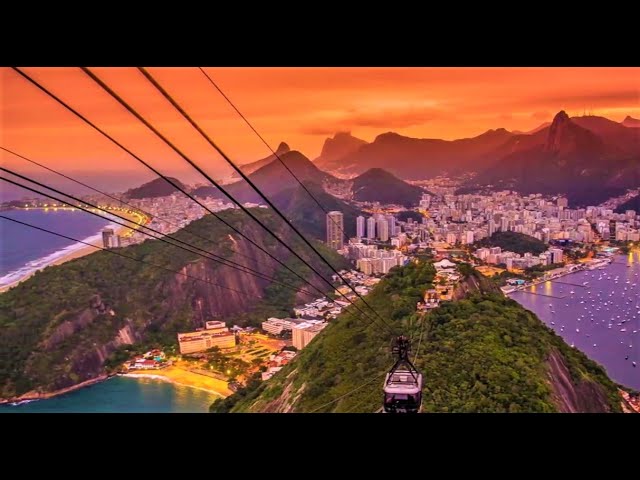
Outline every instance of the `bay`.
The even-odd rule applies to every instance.
[[[581,350],[590,358],[603,366],[611,378],[625,386],[640,390],[640,252],[635,251],[627,255],[616,256],[611,264],[600,269],[583,271],[564,276],[509,295],[524,307],[533,312],[569,344]]]
[[[81,389],[48,399],[29,402],[16,405],[0,405],[0,413],[207,413],[210,405],[219,397],[212,393],[155,379],[122,377],[114,377],[104,381]]]

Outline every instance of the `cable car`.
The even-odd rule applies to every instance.
[[[409,359],[410,347],[410,340],[404,336],[398,336],[395,344],[392,349],[392,353],[397,355],[397,360],[386,376],[383,390],[384,392],[383,409],[385,413],[417,413],[421,410],[423,381],[422,376]]]

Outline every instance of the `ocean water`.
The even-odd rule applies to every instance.
[[[77,249],[86,247],[84,245],[44,232],[6,220],[0,218],[0,287],[7,285],[38,269],[43,268],[57,259]],[[82,241],[93,242],[101,238],[101,230],[111,223],[106,219],[102,219],[82,211],[58,210],[8,210],[0,213],[1,215],[54,231]]]
[[[210,405],[219,397],[214,394],[193,388],[177,385],[155,379],[122,377],[114,377],[107,380],[54,398],[13,405],[0,405],[0,413],[207,413]]]
[[[583,351],[588,357],[602,365],[613,380],[632,388],[640,390],[640,251],[624,256],[617,256],[613,263],[600,270],[578,272],[531,288],[524,292],[515,292],[509,296],[534,313],[568,343]]]

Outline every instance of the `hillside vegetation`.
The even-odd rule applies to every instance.
[[[168,196],[179,191],[179,190],[170,183],[162,178],[157,178],[140,186],[129,190],[123,195],[129,199],[155,198],[158,197]],[[175,178],[169,177],[171,181],[182,189],[187,189],[185,185]]]
[[[482,239],[474,244],[475,248],[488,247],[499,247],[504,251],[509,251],[521,254],[529,252],[535,255],[542,253],[548,249],[547,245],[543,242],[534,237],[525,234],[509,231],[504,232],[496,232],[490,237]]]
[[[396,268],[367,296],[367,300],[387,321],[395,333],[402,332],[412,337],[416,365],[423,374],[425,382],[423,408],[424,412],[497,412],[620,411],[615,384],[607,377],[602,368],[568,345],[533,314],[512,300],[492,292],[474,270],[463,283],[467,298],[447,303],[422,317],[415,313],[415,303],[433,280],[434,270],[428,262]],[[376,412],[381,406],[383,377],[394,361],[390,357],[391,332],[379,322],[371,325],[346,311],[322,332],[288,365],[267,382],[253,381],[246,390],[211,405],[211,412]]]
[[[624,213],[628,210],[635,210],[637,214],[640,210],[640,195],[636,195],[620,205],[615,209],[615,213]]]
[[[221,265],[192,253],[155,240],[148,240],[143,243],[119,249],[119,253],[189,275],[189,277],[100,251],[58,266],[47,267],[0,297],[0,397],[7,398],[33,391],[48,392],[73,385],[105,373],[110,358],[127,345],[176,345],[176,332],[192,330],[214,317],[245,325],[257,323],[272,315],[289,315],[298,294],[293,290]],[[230,230],[212,216],[208,215],[172,235],[198,247],[274,276],[281,281],[300,287],[303,282],[238,236],[229,234]],[[310,278],[311,272],[281,247],[259,227],[238,211],[228,210],[220,213],[224,218],[297,271]],[[271,211],[256,208],[255,213],[298,252],[310,252]],[[344,259],[321,245],[317,245],[338,268],[345,267]],[[309,253],[305,257],[329,279],[331,272]],[[191,278],[199,278],[251,295],[247,296]],[[229,247],[254,259],[248,259],[230,251]],[[321,290],[326,291],[327,285],[315,280]],[[298,299],[311,300],[303,295]]]
[[[353,181],[353,199],[358,201],[367,202],[380,202],[383,204],[396,204],[408,207],[416,206],[419,202],[423,193],[428,193],[421,188],[410,184],[396,177],[389,172],[380,168],[373,168],[356,177]]]

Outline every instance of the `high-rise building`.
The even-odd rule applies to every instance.
[[[387,221],[388,220],[383,217],[378,219],[377,223],[377,227],[378,239],[385,242],[389,240],[389,225]]]
[[[114,230],[111,228],[106,228],[102,230],[103,247],[106,249],[110,248],[114,246],[115,246],[114,237]]]
[[[388,230],[389,236],[393,236],[396,235],[396,220],[395,216],[391,215],[387,215],[386,218],[388,225]]]
[[[356,236],[359,238],[363,238],[365,235],[365,218],[362,216],[358,216],[356,220],[356,231],[357,229]]]
[[[492,236],[496,231],[496,225],[494,220],[492,219],[490,219],[488,223],[488,232],[489,236]]]
[[[338,250],[342,249],[344,245],[343,238],[343,216],[342,212],[336,211],[331,211],[326,215],[327,235],[327,243],[329,247]]]
[[[568,206],[568,199],[564,197],[558,197],[557,201],[557,205],[558,207],[567,208]]]
[[[553,248],[548,251],[551,253],[552,257],[552,263],[561,263],[563,260],[563,250],[558,248]]]
[[[376,223],[376,219],[372,216],[367,219],[367,238],[371,239],[375,239],[376,237],[375,231]]]

